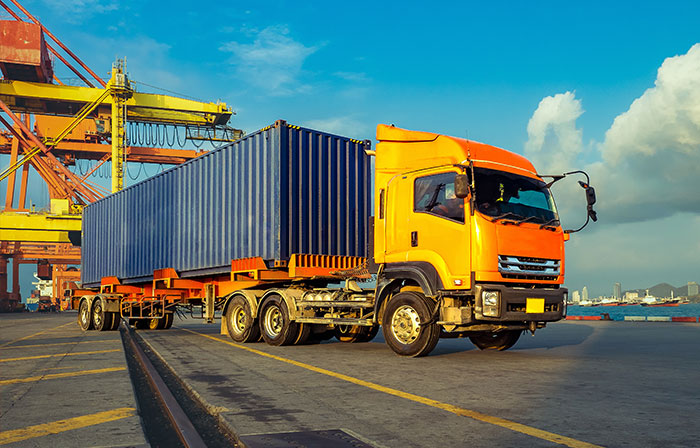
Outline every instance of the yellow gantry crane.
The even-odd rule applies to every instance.
[[[243,132],[226,126],[233,113],[226,104],[191,100],[172,96],[137,92],[128,77],[124,60],[113,63],[110,79],[105,83],[16,0],[10,0],[26,19],[0,0],[0,5],[16,19],[0,23],[0,65],[3,75],[0,85],[0,123],[8,130],[0,133],[0,153],[10,154],[10,164],[0,171],[0,182],[8,182],[5,206],[0,215],[0,311],[16,308],[19,302],[18,267],[24,263],[53,264],[54,299],[58,298],[64,288],[60,279],[77,280],[77,274],[66,275],[66,265],[80,263],[79,242],[82,207],[110,193],[90,180],[90,175],[107,161],[111,161],[111,193],[123,189],[125,162],[176,164],[200,155],[204,151],[127,144],[126,124],[134,125],[181,128],[189,140],[209,139],[224,142],[239,139]],[[39,212],[26,205],[29,167],[38,173],[48,188],[51,206],[48,212]],[[85,87],[64,85],[54,76],[50,52],[86,83]],[[80,160],[92,160],[97,164],[83,176],[67,168]],[[7,293],[7,260],[12,260],[13,289]],[[64,56],[44,39],[46,35],[69,56]],[[94,81],[68,62],[71,57]],[[19,201],[15,201],[16,181],[20,172]]]

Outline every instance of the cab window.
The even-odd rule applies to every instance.
[[[464,199],[457,198],[455,194],[454,184],[456,173],[452,172],[416,178],[414,185],[414,212],[431,214],[463,223],[465,222],[464,205]]]

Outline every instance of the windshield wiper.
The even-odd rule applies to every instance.
[[[541,219],[540,217],[536,216],[529,216],[517,221],[518,225],[523,223],[531,221],[535,219]]]
[[[541,224],[539,228],[542,229],[550,226],[553,224],[559,225],[559,220],[555,218],[553,219],[542,224]]]
[[[511,212],[508,212],[501,215],[495,217],[491,219],[491,222],[495,222],[504,219],[515,218],[514,222],[519,222],[518,219],[523,219],[524,217],[515,213]]]

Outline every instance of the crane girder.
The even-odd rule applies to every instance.
[[[85,87],[70,86],[20,81],[0,80],[0,99],[8,105],[12,111],[23,113],[51,114],[67,116],[74,116],[84,105],[93,101],[101,95],[105,89]],[[226,125],[232,114],[231,109],[224,103],[203,102],[164,95],[134,92],[132,97],[126,101],[128,121],[135,121],[198,126]],[[104,117],[111,117],[112,96],[107,96],[97,108],[97,115]]]

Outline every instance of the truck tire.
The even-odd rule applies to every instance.
[[[378,326],[371,327],[351,325],[336,325],[334,332],[335,336],[340,342],[349,343],[356,343],[367,342],[374,338],[378,331]]]
[[[295,342],[299,335],[299,327],[297,323],[290,321],[290,319],[286,304],[280,296],[276,295],[271,295],[263,302],[260,313],[259,326],[263,338],[269,345],[278,346],[289,345]]]
[[[521,330],[507,330],[509,331],[491,332],[486,332],[475,335],[469,337],[472,343],[481,350],[497,350],[502,351],[511,348],[518,340],[522,332]]]
[[[163,329],[169,329],[172,327],[174,320],[174,313],[167,313],[166,311],[165,318],[165,323]]]
[[[257,324],[255,318],[252,314],[250,305],[244,297],[237,295],[232,298],[228,305],[225,317],[229,335],[233,341],[240,343],[255,342],[259,340],[260,334],[260,328]]]
[[[427,298],[420,293],[412,291],[406,291],[393,296],[386,306],[383,317],[382,326],[384,337],[387,343],[394,352],[401,356],[416,357],[425,356],[433,350],[437,343],[440,333],[440,327],[434,323],[425,325],[431,318],[432,307]]]
[[[298,335],[295,341],[294,340],[294,345],[303,345],[309,342],[312,331],[312,324],[308,324],[300,323],[299,326]]]
[[[119,313],[114,312],[109,314],[113,315],[112,316],[112,324],[110,330],[117,330],[121,321],[121,317]]]
[[[82,299],[79,306],[78,319],[78,323],[81,330],[86,331],[93,329],[92,315],[90,313],[88,300]]]
[[[106,331],[111,329],[112,323],[112,313],[105,312],[103,308],[102,299],[97,299],[93,300],[92,315],[92,319],[95,330],[100,331]]]
[[[147,320],[148,326],[147,328],[150,330],[154,330],[163,329],[165,323],[165,319],[164,317],[162,318],[152,318]]]
[[[373,340],[376,336],[377,335],[379,330],[379,327],[380,326],[376,325],[372,327],[362,327],[366,329],[363,334],[362,338],[357,342],[369,342]]]

